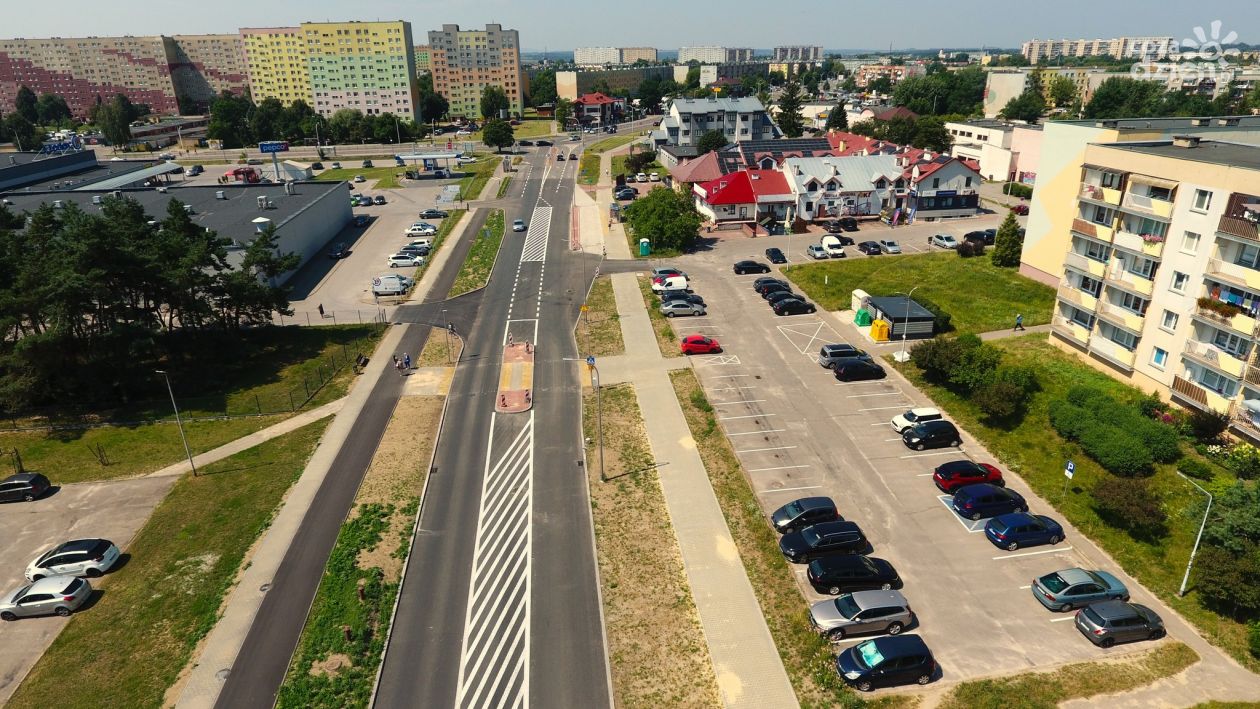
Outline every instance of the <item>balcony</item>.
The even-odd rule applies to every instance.
[[[1124,197],[1121,208],[1128,212],[1166,220],[1170,219],[1173,207],[1173,202],[1132,193],[1128,193]]]
[[[1102,336],[1092,338],[1088,346],[1091,353],[1101,357],[1126,370],[1132,370],[1136,356],[1134,351],[1128,349]]]
[[[1224,413],[1230,413],[1232,401],[1222,395],[1207,389],[1189,380],[1179,376],[1174,376],[1172,388],[1173,397],[1202,410],[1212,410]]]
[[[1136,334],[1141,334],[1142,328],[1145,321],[1145,316],[1132,311],[1110,302],[1103,300],[1098,306],[1098,316],[1113,324],[1124,328]]]
[[[1072,321],[1064,316],[1056,314],[1052,319],[1051,326],[1052,331],[1072,341],[1077,344],[1084,346],[1088,343],[1090,335],[1090,331],[1084,326]]]
[[[1121,201],[1121,191],[1087,183],[1081,183],[1080,197],[1089,200],[1114,206],[1118,206]]]
[[[1156,237],[1152,235],[1145,237],[1141,235],[1121,229],[1114,235],[1114,243],[1117,247],[1146,255],[1152,258],[1157,258],[1161,256],[1165,241],[1163,237]],[[1158,241],[1153,240],[1158,238]]]
[[[1260,198],[1251,195],[1240,193],[1232,193],[1224,213],[1221,218],[1217,228],[1218,232],[1253,241],[1260,240],[1257,226],[1260,222]]]
[[[1099,224],[1078,217],[1073,220],[1071,229],[1076,232],[1096,239],[1105,242],[1110,243],[1114,232],[1113,228],[1107,225]]]
[[[1099,279],[1103,278],[1107,266],[1105,262],[1099,261],[1074,252],[1068,252],[1064,261],[1064,265],[1070,267]]]
[[[1153,293],[1153,280],[1145,278],[1139,275],[1119,268],[1109,270],[1106,276],[1106,282],[1117,285],[1123,289],[1148,297]]]
[[[1097,298],[1087,292],[1063,283],[1058,289],[1056,295],[1060,300],[1071,304],[1083,310],[1093,312],[1096,308],[1098,304]]]
[[[1235,333],[1250,338],[1256,333],[1257,320],[1248,313],[1240,310],[1236,313],[1226,312],[1196,304],[1193,316],[1215,326],[1225,325]]]
[[[1212,258],[1208,260],[1207,273],[1227,282],[1260,292],[1260,270],[1250,268],[1224,260]]]
[[[1239,378],[1243,376],[1247,364],[1244,360],[1224,351],[1209,343],[1195,340],[1187,340],[1183,355],[1192,360],[1208,366],[1232,377]]]

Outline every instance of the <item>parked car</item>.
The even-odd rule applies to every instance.
[[[841,227],[846,231],[850,232],[859,230],[859,226],[857,220],[852,217],[843,217],[838,220]]]
[[[421,211],[418,215],[419,218],[424,219],[434,219],[445,218],[449,216],[449,212],[437,209],[431,208]]]
[[[1119,642],[1127,642],[1145,640],[1157,640],[1167,634],[1162,619],[1149,607],[1139,604],[1117,600],[1112,600],[1089,605],[1077,612],[1074,624],[1081,633],[1097,646],[1110,647]]]
[[[110,540],[90,538],[67,541],[45,552],[29,563],[24,572],[25,577],[30,581],[37,581],[45,577],[62,575],[100,577],[116,563],[120,556],[119,550]]]
[[[827,253],[829,258],[845,258],[846,254],[843,249],[843,245],[838,237],[831,235],[825,235],[820,240],[820,244]]]
[[[17,589],[0,597],[0,620],[13,621],[20,617],[29,617],[54,614],[61,616],[68,616],[84,604],[92,592],[91,584],[86,580],[69,576],[52,576]]]
[[[818,558],[839,554],[857,554],[868,550],[869,544],[857,523],[849,521],[834,521],[815,524],[786,534],[779,539],[780,550],[790,563],[805,563]]]
[[[368,159],[364,159],[361,164],[361,167],[365,169],[372,168],[374,167],[372,160]]]
[[[952,508],[959,515],[974,521],[1005,514],[1025,512],[1029,509],[1027,503],[1021,495],[1007,488],[987,483],[978,483],[958,487],[953,491]]]
[[[807,255],[814,259],[819,260],[828,259],[829,256],[825,248],[818,244],[810,244],[806,250]]]
[[[813,604],[810,609],[811,625],[816,631],[830,639],[839,640],[851,635],[865,633],[885,633],[889,635],[899,635],[906,626],[913,624],[914,616],[907,599],[897,590],[869,590],[843,594],[834,599],[830,599]]]
[[[682,289],[670,289],[660,291],[656,293],[662,302],[673,300],[687,300],[685,301],[701,304],[705,304],[704,299],[698,294]]]
[[[830,234],[841,234],[844,230],[839,220],[833,220],[823,224],[824,231]]]
[[[931,407],[917,407],[900,414],[895,415],[891,420],[891,424],[894,430],[899,434],[903,433],[906,429],[918,423],[935,420],[939,420],[943,418],[942,414],[938,409]]]
[[[903,252],[897,242],[893,240],[879,240],[878,244],[882,252],[888,254],[899,254]]]
[[[889,590],[902,586],[901,581],[894,567],[887,560],[859,555],[837,555],[816,559],[807,566],[807,580],[817,592],[832,595],[836,595],[840,593],[874,589]]]
[[[433,244],[432,238],[425,236],[413,239],[407,244],[410,246],[420,246],[432,248]]]
[[[995,243],[997,230],[993,228],[983,230],[986,245],[994,245]],[[1020,230],[1020,237],[1023,238],[1025,234],[1025,228],[1021,227]]]
[[[373,206],[374,202],[373,198],[367,195],[360,195],[359,198],[359,206],[370,207],[368,206]]]
[[[733,270],[735,275],[741,275],[757,273],[765,274],[771,272],[771,268],[767,265],[753,260],[742,260],[734,263]]]
[[[770,262],[774,264],[780,264],[787,263],[787,258],[781,249],[773,247],[765,250],[765,255]]]
[[[956,249],[958,245],[958,241],[951,235],[947,234],[936,234],[929,238],[929,245],[947,249]]]
[[[635,175],[637,181],[641,183],[648,182],[649,180],[648,176],[644,173],[640,172]]]
[[[833,369],[839,364],[856,359],[871,360],[871,356],[863,350],[848,344],[841,343],[823,344],[816,359],[823,368]]]
[[[841,363],[834,368],[834,376],[836,380],[843,382],[885,379],[886,371],[878,364],[872,361],[856,359]]]
[[[637,199],[637,190],[627,187],[618,190],[615,195],[616,199],[622,201],[632,201]]]
[[[528,139],[518,140],[517,143],[518,146],[533,146],[534,142]]]
[[[425,259],[402,252],[391,255],[387,259],[387,263],[391,268],[406,267],[414,267],[423,265]]]
[[[535,141],[535,146],[549,147],[555,144],[551,141],[547,140],[539,140]]]
[[[927,448],[934,448],[952,446],[956,447],[961,446],[961,436],[954,424],[944,420],[938,420],[916,424],[902,432],[903,443],[908,447],[921,451]]]
[[[810,302],[795,298],[789,298],[774,303],[772,307],[775,314],[779,316],[816,313],[816,307]]]
[[[0,502],[32,501],[40,497],[50,489],[51,484],[47,477],[38,473],[17,473],[0,481]]]
[[[372,198],[373,203],[376,205],[385,205],[386,201],[385,196],[377,195]]]
[[[699,335],[688,335],[681,340],[681,352],[684,354],[708,354],[721,352],[721,347],[717,340],[707,337]]]
[[[857,249],[862,253],[869,256],[881,255],[883,253],[879,243],[875,241],[865,241],[857,244]]]
[[[799,299],[802,297],[792,291],[781,291],[769,293],[764,297],[771,309],[777,303],[783,300],[792,299]]]
[[[653,278],[650,289],[654,292],[658,292],[666,290],[690,290],[689,283],[685,275],[675,275],[671,276],[660,276]]]
[[[651,271],[651,275],[653,279],[661,277],[674,276],[688,277],[687,273],[675,267],[667,267],[654,267]]]
[[[770,516],[772,526],[780,535],[796,531],[805,527],[824,522],[843,521],[832,498],[819,496],[802,498],[790,502],[775,510]]]
[[[173,153],[169,152],[164,152],[159,155],[159,158],[163,160],[175,160],[177,156]]]
[[[430,247],[423,245],[415,245],[409,244],[402,247],[398,252],[418,257],[427,257],[431,251]]]
[[[961,459],[944,463],[937,467],[933,474],[933,480],[937,487],[944,492],[952,494],[956,489],[966,486],[982,483],[1001,486],[1005,484],[1000,470],[993,465],[977,463],[969,460]]]
[[[1001,515],[990,519],[985,528],[985,534],[991,543],[998,547],[1010,551],[1014,551],[1021,547],[1045,544],[1055,545],[1064,539],[1062,527],[1054,520],[1046,516],[1022,512]]]
[[[437,234],[438,230],[434,225],[423,223],[417,223],[412,225],[404,232],[404,236],[432,236]]]
[[[791,293],[792,291],[790,286],[782,282],[777,282],[773,283],[768,283],[758,289],[758,291],[764,299],[768,299],[771,294],[778,293]]]
[[[1016,205],[1011,208],[1011,211],[1017,215],[1022,216],[1026,216],[1029,212],[1029,208],[1027,204],[1020,203]]]
[[[705,305],[693,303],[683,300],[664,301],[659,308],[660,312],[667,317],[684,316],[703,316],[706,312]]]
[[[365,177],[362,175],[355,175],[353,179],[354,183],[361,183],[365,182]]]
[[[513,232],[523,232],[527,230],[527,226],[525,221],[521,219],[517,219],[513,221],[512,228]]]
[[[1065,611],[1102,601],[1113,600],[1129,601],[1129,593],[1123,583],[1113,575],[1105,571],[1071,568],[1050,573],[1034,579],[1031,588],[1032,594],[1046,608],[1053,611]]]
[[[657,182],[661,180],[659,173],[655,172],[649,173],[649,180],[652,182]]]
[[[849,648],[838,655],[836,661],[837,671],[848,684],[861,691],[869,691],[875,687],[907,684],[913,682],[922,685],[928,684],[937,671],[937,665],[929,649],[922,639],[914,635],[901,635],[894,637],[884,637],[872,639]]]
[[[185,174],[189,176],[196,176],[204,173],[204,167],[201,165],[193,165],[186,169]]]
[[[770,276],[762,276],[753,281],[753,290],[760,293],[762,288],[768,284],[775,283],[785,285],[789,285],[786,281],[778,277]]]
[[[337,260],[345,258],[349,255],[350,251],[345,243],[337,243],[329,250],[327,255],[329,259]]]
[[[962,241],[976,244],[993,245],[996,231],[992,234],[985,230],[977,230],[969,232],[963,236]]]

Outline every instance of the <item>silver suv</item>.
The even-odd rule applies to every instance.
[[[863,350],[847,344],[825,344],[820,349],[817,359],[818,363],[824,368],[833,369],[841,362],[860,359],[870,361],[872,357]]]
[[[90,596],[92,589],[88,581],[70,576],[54,576],[37,581],[0,597],[0,620],[12,621],[18,618],[53,614],[67,616],[80,607]]]
[[[833,640],[838,640],[855,633],[884,633],[896,635],[913,622],[914,616],[906,598],[897,590],[869,590],[845,594],[832,599],[813,604],[810,610],[811,623],[815,630]]]

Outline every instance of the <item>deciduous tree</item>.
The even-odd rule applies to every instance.
[[[512,145],[515,141],[513,128],[507,121],[500,119],[491,119],[484,125],[482,136],[483,142],[487,145],[496,148],[496,152]]]
[[[510,102],[503,88],[493,85],[486,85],[483,90],[480,101],[480,109],[482,117],[488,120],[501,117],[501,111],[508,111],[510,107]]]

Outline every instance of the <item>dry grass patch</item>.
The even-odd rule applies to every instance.
[[[651,278],[645,275],[640,275],[637,279],[648,315],[660,350],[664,357],[676,357],[681,356],[678,337],[674,331],[668,319],[660,313],[658,299],[651,289]]]
[[[414,363],[415,367],[427,367],[452,366],[458,362],[462,347],[462,340],[441,328],[430,328],[429,335],[424,348]]]
[[[586,438],[592,441],[586,452],[603,601],[616,706],[625,707],[708,707],[721,705],[716,680],[662,492],[632,385],[618,385],[601,389],[605,438],[604,462],[608,483],[599,482],[595,393],[590,388],[584,389],[583,424]]]
[[[595,278],[586,301],[587,310],[579,325],[579,333],[582,338],[581,344],[585,353],[601,357],[625,354],[625,349],[613,289],[610,276],[605,275]]]

